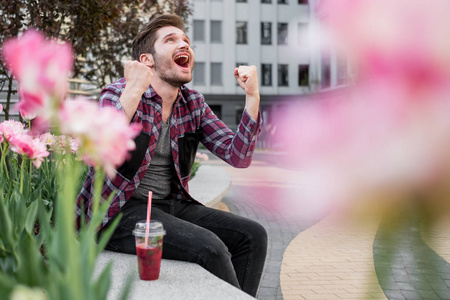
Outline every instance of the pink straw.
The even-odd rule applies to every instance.
[[[149,230],[150,224],[151,209],[152,197],[152,191],[149,191],[148,194],[148,201],[147,214],[146,227],[145,242],[145,246],[147,249],[148,245]]]

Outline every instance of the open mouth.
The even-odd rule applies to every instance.
[[[184,54],[180,54],[182,55],[178,55],[174,58],[174,62],[178,65],[184,68],[188,68],[189,66],[189,56]]]

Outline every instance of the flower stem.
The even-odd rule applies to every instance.
[[[26,159],[22,158],[21,167],[20,184],[20,189],[19,187],[20,194],[23,194],[23,181],[25,166],[25,160]]]

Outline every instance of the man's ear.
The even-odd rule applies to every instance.
[[[152,67],[154,66],[154,62],[153,55],[149,53],[145,53],[140,55],[140,62],[150,67]]]

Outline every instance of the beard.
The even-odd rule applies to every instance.
[[[176,72],[178,71],[171,68],[173,61],[168,59],[161,55],[153,54],[154,60],[154,64],[155,72],[157,72],[162,80],[173,86],[178,88],[192,80],[192,69],[190,74],[185,74],[181,75]]]

